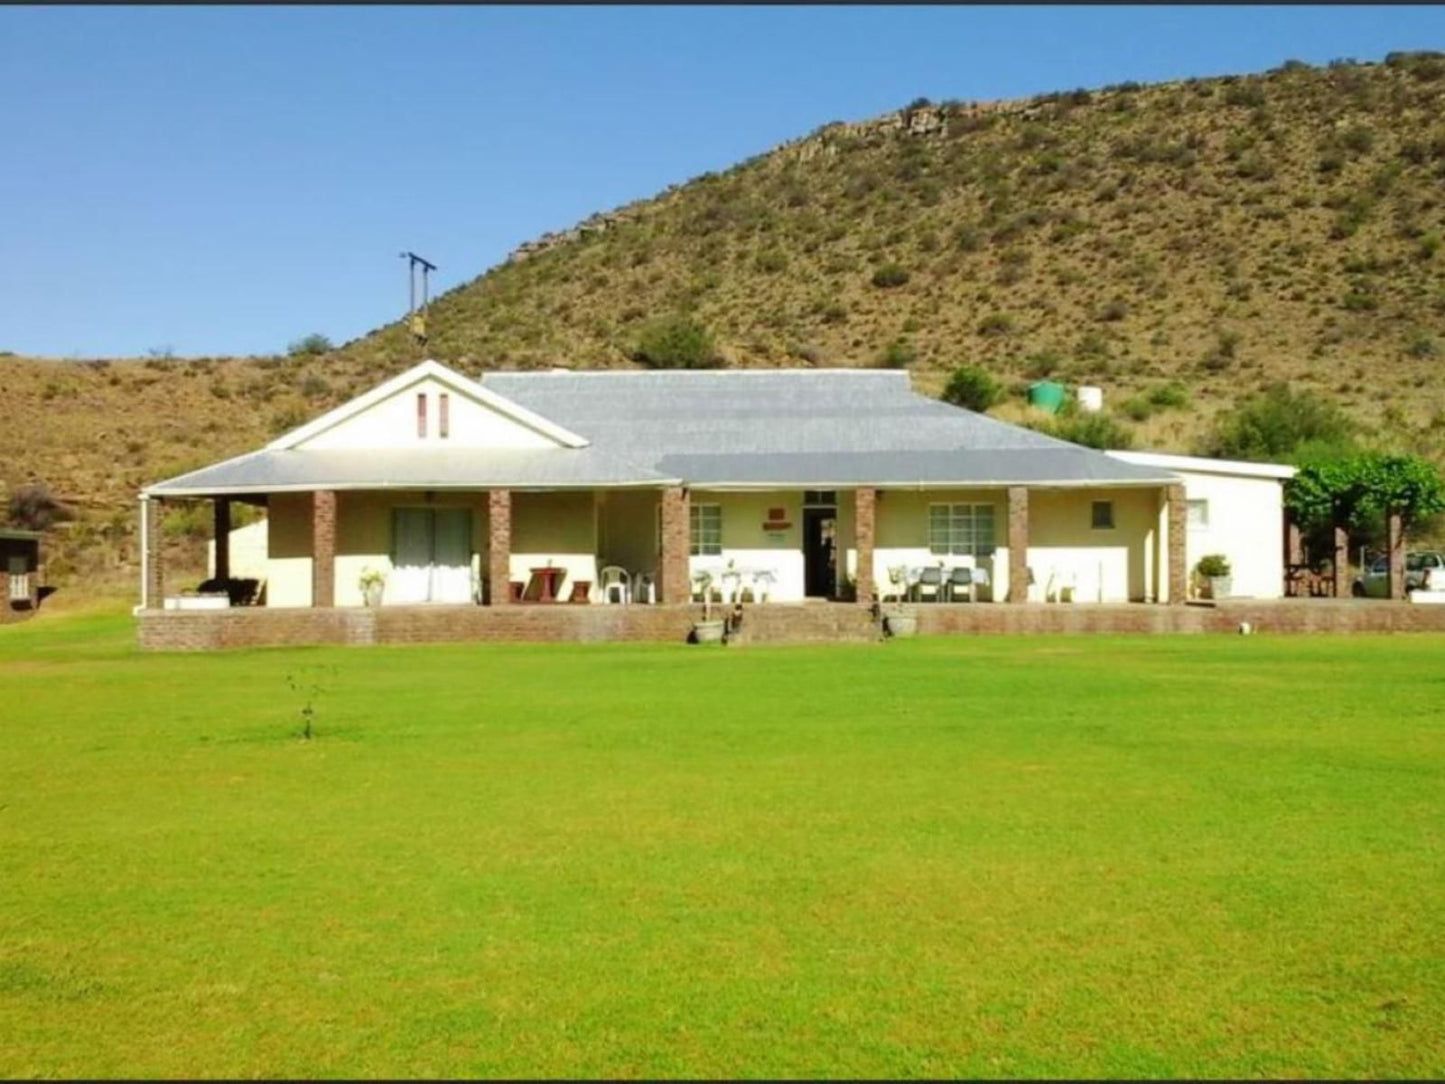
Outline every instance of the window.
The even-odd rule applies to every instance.
[[[1203,529],[1209,527],[1209,508],[1208,501],[1204,499],[1187,500],[1187,526],[1191,529]]]
[[[995,548],[995,517],[993,504],[929,504],[928,536],[930,552],[935,555],[970,555],[977,558],[993,556]]]
[[[438,436],[444,439],[449,437],[449,394],[440,392],[438,406],[439,411],[438,418]]]
[[[837,505],[837,496],[836,491],[810,491],[804,491],[804,505],[833,506]]]
[[[1113,501],[1092,501],[1091,518],[1091,525],[1093,529],[1113,529],[1115,525],[1114,516],[1114,506]]]
[[[424,439],[427,435],[427,397],[425,393],[417,393],[417,436]]]
[[[689,511],[690,529],[690,555],[720,555],[722,551],[721,538],[721,506],[716,504],[692,504]]]

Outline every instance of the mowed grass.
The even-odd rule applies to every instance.
[[[0,1073],[10,1076],[354,1075],[827,1076],[1441,1076],[1445,1067],[1445,637],[933,638],[877,645],[720,649],[665,645],[456,646],[254,651],[193,656],[139,654],[126,615],[50,617],[0,631]],[[309,743],[287,675],[325,681]]]

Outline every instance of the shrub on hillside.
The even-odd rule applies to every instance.
[[[896,263],[890,262],[881,266],[874,271],[871,279],[873,286],[881,288],[892,288],[904,285],[910,280],[910,274],[907,269]]]
[[[1037,427],[1041,431],[1062,440],[1096,449],[1125,449],[1133,446],[1133,433],[1122,423],[1104,413],[1083,413],[1071,412],[1057,417]]]
[[[1308,392],[1295,392],[1286,383],[1272,385],[1267,391],[1220,415],[1213,431],[1203,441],[1200,450],[1204,455],[1247,460],[1275,460],[1296,461],[1310,448],[1349,447],[1353,442],[1356,425],[1339,407]]]
[[[698,369],[718,367],[721,363],[712,334],[704,325],[689,316],[676,314],[657,318],[645,325],[639,334],[632,356],[635,361],[648,367],[660,369]]]
[[[880,368],[905,368],[912,364],[917,355],[916,349],[911,342],[900,336],[892,341],[880,352],[877,363]]]
[[[318,333],[314,333],[291,342],[288,346],[288,354],[292,356],[303,356],[324,354],[332,350],[333,346],[330,340],[325,336]]]
[[[995,313],[983,318],[978,327],[978,334],[988,337],[994,337],[1006,335],[1015,330],[1015,321],[1011,316],[1005,313]]]
[[[44,482],[19,485],[11,495],[7,503],[7,519],[11,525],[23,530],[44,531],[58,523],[74,519],[72,510],[53,493]]]
[[[998,382],[985,370],[973,365],[962,365],[954,369],[940,397],[946,402],[978,412],[985,412],[1000,399],[1002,390]]]

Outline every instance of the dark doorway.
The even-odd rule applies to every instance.
[[[837,583],[837,512],[835,507],[817,507],[803,509],[803,542],[805,595],[809,597],[835,598]]]

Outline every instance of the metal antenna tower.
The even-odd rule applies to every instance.
[[[414,340],[418,346],[425,346],[427,341],[426,319],[429,297],[429,272],[436,270],[436,266],[424,258],[410,251],[403,251],[398,257],[409,260],[409,296],[408,321]],[[417,267],[421,267],[421,307],[417,307]]]

